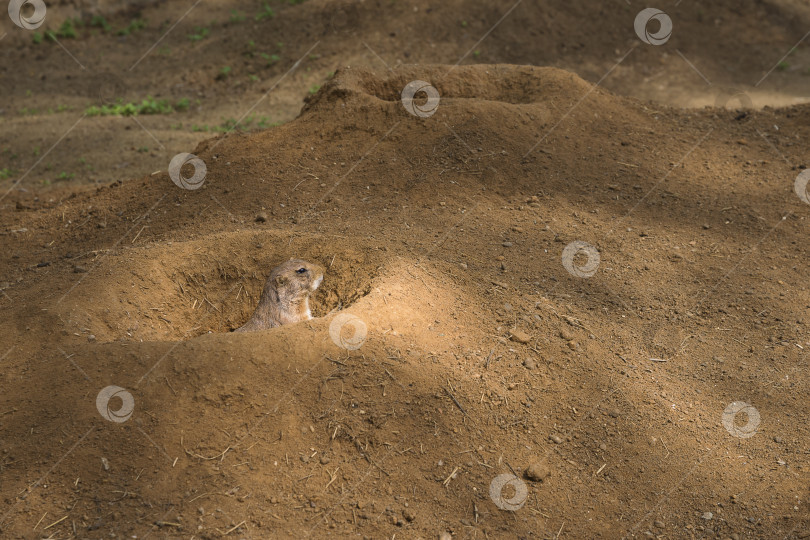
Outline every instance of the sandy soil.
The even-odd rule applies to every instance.
[[[76,38],[33,44],[31,33],[6,23],[3,40],[2,187],[0,282],[0,532],[7,538],[440,538],[795,538],[810,537],[807,321],[807,194],[804,185],[810,122],[810,50],[805,42],[780,62],[810,27],[809,9],[798,1],[660,5],[673,20],[673,37],[660,47],[641,42],[632,21],[644,6],[560,1],[544,5],[471,2],[310,2],[269,4],[275,15],[256,20],[262,5],[154,3],[103,12],[113,31],[83,26]],[[313,298],[314,320],[254,334],[229,334],[248,319],[271,268],[293,256],[326,266],[324,283]],[[189,110],[133,117],[85,115],[88,106],[140,101],[148,95],[174,103],[188,97]],[[206,167],[197,190],[178,187],[167,168],[177,152],[192,152]],[[65,17],[91,14],[66,4],[50,6],[46,28],[57,30]],[[401,99],[411,81],[427,81],[435,98]],[[147,27],[122,36],[114,32],[141,18]]]

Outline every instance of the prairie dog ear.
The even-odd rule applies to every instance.
[[[283,275],[279,275],[275,277],[275,283],[277,287],[280,287],[286,284],[288,280],[287,276]]]

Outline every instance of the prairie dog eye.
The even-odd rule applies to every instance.
[[[296,272],[299,274],[302,274],[307,272],[307,269],[302,267],[303,268],[299,268]]]

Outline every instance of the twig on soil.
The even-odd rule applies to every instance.
[[[564,520],[560,528],[555,537],[557,539],[559,539],[559,537],[562,531],[565,524],[565,522]]]
[[[388,476],[390,476],[390,473],[374,462],[368,455],[369,454],[364,454],[365,459],[371,464],[378,468],[381,471]]]
[[[465,416],[468,416],[468,414],[455,397],[450,391],[450,390],[445,387],[444,389],[446,393],[450,396],[452,400]]]
[[[214,494],[218,494],[223,495],[217,492],[208,492],[199,495],[188,501],[190,503],[196,500],[205,496]]]
[[[669,456],[670,452],[669,448],[668,448],[663,439],[662,437],[661,439],[662,443],[665,448],[667,451],[667,453],[665,457],[664,455],[664,459]]]
[[[570,323],[580,327],[595,335],[598,339],[599,336],[591,329],[584,325],[581,320],[578,319],[574,317],[566,316],[564,317],[566,321]]]
[[[134,243],[146,227],[146,225],[144,225],[136,235],[131,242],[131,244],[135,244]]]
[[[457,471],[458,471],[459,467],[458,466],[454,468],[454,469],[446,479],[444,480],[443,485],[446,486],[448,485],[450,481],[454,476]]]
[[[229,534],[246,523],[247,522],[243,520],[243,521],[233,527],[224,533],[224,535],[228,535]]]
[[[190,451],[184,447],[184,451],[190,456],[205,460],[212,460],[217,459],[224,456],[228,451],[232,449],[229,445],[224,451],[217,455],[212,457],[207,457],[194,453]]]
[[[164,379],[174,395],[174,396],[178,396],[177,395],[175,391],[169,382],[167,378],[167,377],[164,376]]]
[[[410,275],[416,279],[418,279],[421,281],[431,294],[432,294],[432,290],[430,288],[424,280],[424,279],[419,276],[416,276],[410,272],[410,269],[406,269],[406,270]]]
[[[334,481],[337,477],[337,473],[340,467],[338,467],[335,471],[334,473],[330,473],[327,468],[326,472],[330,475],[330,480],[324,488],[324,493],[328,488]]]
[[[58,520],[43,528],[43,530],[46,530],[63,521],[69,516],[67,515],[65,515],[65,516]]]
[[[384,370],[389,377],[395,382],[403,389],[406,389],[406,387],[395,378],[386,367]]]
[[[491,358],[494,352],[494,348],[492,348],[487,358],[485,364],[485,369],[488,369],[488,366]]]
[[[220,310],[210,302],[207,298],[208,297],[203,297],[206,302],[218,312],[220,312]]]

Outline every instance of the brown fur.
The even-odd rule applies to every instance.
[[[241,327],[234,331],[241,332],[262,330],[296,322],[312,319],[309,306],[309,295],[317,289],[323,278],[324,270],[322,266],[298,259],[292,259],[274,268],[268,278],[255,311],[249,320]],[[296,272],[303,267],[308,271],[304,273]]]

